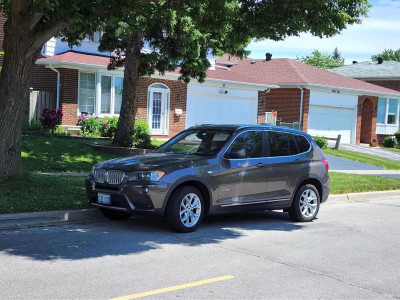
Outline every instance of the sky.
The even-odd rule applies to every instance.
[[[315,49],[325,53],[332,54],[335,47],[338,47],[346,64],[350,64],[354,60],[359,62],[370,60],[372,55],[380,53],[385,49],[400,49],[400,0],[375,0],[370,2],[373,6],[368,13],[369,17],[363,20],[362,24],[353,25],[344,30],[340,34],[330,38],[323,38],[315,37],[307,33],[302,34],[298,37],[290,37],[283,41],[278,42],[267,40],[256,42],[252,42],[247,48],[251,51],[250,58],[265,58],[265,53],[269,52],[273,54],[273,58],[294,58],[309,55]]]

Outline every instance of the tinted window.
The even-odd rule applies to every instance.
[[[268,132],[268,136],[270,151],[270,157],[282,156],[286,156],[290,155],[290,149],[289,145],[288,134],[281,132],[276,132],[270,131]]]
[[[234,148],[242,148],[246,149],[246,156],[247,158],[251,158],[262,157],[263,155],[262,144],[262,140],[263,132],[261,131],[247,131],[238,135],[227,151],[226,153],[230,154],[230,151]]]
[[[310,146],[310,144],[307,139],[303,136],[298,135],[294,135],[294,138],[296,142],[297,146],[299,150],[299,153],[307,152],[309,150]]]
[[[194,130],[192,131],[187,131],[182,133],[162,146],[157,152],[172,153],[192,154],[199,155],[203,155],[207,156],[216,154],[221,148],[226,141],[230,138],[232,132],[228,131],[210,130]]]

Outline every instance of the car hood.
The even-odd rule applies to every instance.
[[[121,170],[125,172],[145,171],[149,171],[160,170],[168,171],[168,169],[178,165],[181,168],[200,165],[204,162],[206,162],[207,158],[203,156],[192,155],[178,154],[154,153],[147,154],[139,155],[134,156],[114,159],[107,161],[101,163],[96,165],[97,168],[106,169]]]

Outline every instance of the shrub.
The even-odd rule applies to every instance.
[[[28,117],[25,117],[23,121],[23,126],[22,130],[25,131],[41,131],[43,128],[41,122],[38,120],[32,120],[30,123]]]
[[[100,120],[100,136],[105,137],[110,137],[110,138],[114,137],[115,134],[117,129],[118,121],[118,117],[107,117]]]
[[[395,133],[394,136],[397,142],[397,145],[400,145],[400,131],[399,131]]]
[[[57,126],[55,129],[53,134],[55,135],[64,136],[71,136],[71,134],[66,132],[64,127],[60,126]]]
[[[394,148],[395,144],[395,141],[393,137],[392,136],[389,136],[385,137],[385,138],[383,142],[383,146],[389,148]]]
[[[322,149],[326,149],[328,147],[328,143],[326,139],[322,137],[315,137],[313,138],[317,145]]]
[[[43,127],[46,128],[50,129],[53,134],[54,130],[57,125],[60,125],[61,121],[61,117],[63,116],[62,111],[61,109],[54,109],[50,110],[49,108],[44,108],[42,114],[42,118],[40,118],[40,121]]]
[[[149,127],[147,122],[142,120],[136,120],[135,123],[134,127],[133,142],[133,146],[139,148],[150,148],[151,146],[151,136]]]

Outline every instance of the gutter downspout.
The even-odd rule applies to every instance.
[[[52,70],[57,73],[57,88],[56,105],[57,110],[59,107],[60,89],[60,73],[57,69],[53,68],[53,65],[51,64],[50,63],[49,68]]]
[[[297,87],[301,90],[301,93],[300,106],[299,123],[299,130],[302,130],[302,120],[303,104],[304,92],[304,88],[300,86]]]

